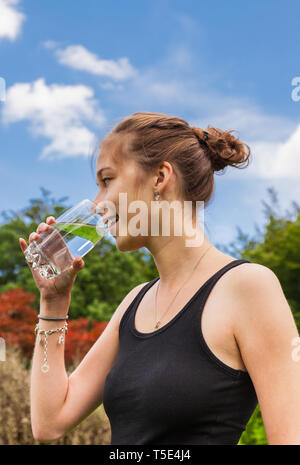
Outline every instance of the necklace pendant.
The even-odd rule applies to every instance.
[[[160,321],[158,321],[155,326],[155,328],[159,328],[158,327],[160,323]]]

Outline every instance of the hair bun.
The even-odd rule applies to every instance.
[[[208,149],[208,154],[211,161],[213,170],[218,171],[222,170],[229,165],[238,168],[243,168],[249,165],[250,147],[245,143],[240,141],[239,139],[232,135],[233,130],[228,130],[224,131],[220,129],[208,126],[205,131],[201,128],[197,128],[198,138],[201,137],[202,142],[204,142]],[[244,166],[238,166],[242,164]]]

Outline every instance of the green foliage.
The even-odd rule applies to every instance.
[[[263,422],[259,405],[258,404],[247,425],[246,429],[241,436],[238,445],[266,445],[268,444]]]
[[[92,303],[88,305],[87,309],[88,317],[89,319],[94,321],[95,320],[104,322],[109,320],[111,316],[111,306],[106,302],[102,302],[98,300],[100,299],[94,299]]]

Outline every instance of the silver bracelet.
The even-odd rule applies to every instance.
[[[66,321],[63,327],[55,329],[45,330],[43,330],[39,329],[39,325],[37,323],[34,331],[37,333],[37,343],[39,344],[41,340],[40,335],[40,334],[44,334],[44,359],[43,364],[41,368],[42,373],[47,373],[50,369],[50,367],[47,362],[47,336],[57,332],[61,332],[61,334],[65,329],[65,333],[67,333],[67,327],[68,329],[67,321]],[[59,337],[58,344],[64,343],[64,338],[63,333]]]
[[[42,316],[39,314],[36,316],[40,319],[47,320],[65,320],[69,318],[69,316],[68,315],[64,317],[46,317]]]

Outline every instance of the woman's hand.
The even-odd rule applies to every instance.
[[[70,297],[72,287],[75,281],[77,273],[84,267],[84,262],[80,256],[77,256],[74,260],[71,268],[55,278],[50,279],[42,278],[38,270],[32,268],[31,264],[27,263],[31,271],[36,284],[40,292],[41,298],[47,301],[55,301],[61,298]],[[56,222],[54,216],[47,217],[46,223],[43,222],[38,225],[36,232],[32,232],[29,237],[29,243],[39,238],[41,233],[50,229],[50,225]],[[19,238],[20,247],[24,253],[28,246],[26,242],[23,238]]]

